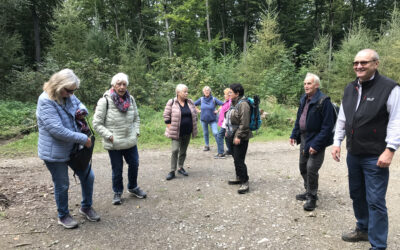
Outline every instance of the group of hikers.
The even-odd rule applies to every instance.
[[[296,119],[290,139],[290,145],[300,144],[299,169],[304,181],[304,192],[295,196],[297,200],[305,201],[303,207],[307,212],[317,208],[318,192],[318,172],[324,162],[325,148],[333,144],[331,154],[334,160],[340,161],[341,143],[346,136],[349,189],[356,221],[355,231],[342,234],[342,240],[351,242],[369,241],[373,249],[387,249],[388,217],[385,198],[389,179],[389,166],[395,152],[400,145],[400,100],[398,83],[378,73],[379,57],[377,52],[371,49],[365,49],[358,52],[353,61],[353,68],[357,78],[345,88],[338,114],[329,97],[320,91],[321,84],[318,75],[307,73],[304,82],[305,94],[301,97]],[[168,181],[174,179],[176,171],[183,176],[188,176],[188,172],[183,168],[190,139],[197,135],[197,121],[199,112],[205,142],[204,151],[210,151],[208,126],[217,142],[217,152],[214,159],[222,159],[231,154],[234,160],[235,176],[227,184],[239,185],[238,194],[249,193],[249,178],[245,161],[249,140],[253,136],[250,127],[252,109],[241,83],[234,83],[225,89],[223,102],[212,96],[210,86],[203,87],[203,96],[195,101],[188,99],[188,87],[182,83],[176,86],[176,96],[167,102],[163,114],[164,121],[166,125],[165,135],[171,139],[171,167],[166,177]],[[51,174],[54,186],[54,192],[58,214],[58,223],[66,228],[76,228],[78,224],[68,211],[68,192],[69,186],[68,167],[71,153],[75,145],[90,148],[92,143],[84,117],[88,114],[87,109],[73,93],[80,87],[80,80],[71,69],[64,69],[52,75],[43,87],[43,93],[39,96],[36,113],[39,131],[38,153]],[[98,101],[93,120],[93,128],[102,138],[103,145],[109,154],[112,172],[113,205],[121,205],[124,187],[122,174],[124,158],[128,166],[128,178],[127,189],[128,193],[141,199],[146,198],[147,194],[137,184],[139,161],[137,142],[140,132],[140,121],[138,109],[134,98],[128,91],[129,80],[127,74],[119,73],[111,79],[111,86]],[[94,175],[90,166],[84,169],[75,171],[81,182],[82,198],[79,212],[90,221],[99,221],[100,217],[92,206]]]

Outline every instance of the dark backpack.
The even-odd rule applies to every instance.
[[[334,118],[335,124],[333,128],[332,134],[332,138],[334,136],[336,125],[336,121],[338,117],[339,109],[341,108],[334,103],[330,102],[333,108],[334,112]],[[316,108],[320,111],[321,115],[323,115],[322,112],[323,107],[323,103],[325,100],[326,99],[330,97],[328,96],[322,96],[324,97],[320,98],[317,104]]]
[[[246,97],[246,98],[239,101],[237,105],[239,105],[242,101],[246,101],[249,104],[251,113],[250,118],[250,122],[249,126],[251,131],[253,131],[258,130],[261,126],[262,121],[261,120],[259,105],[260,101],[259,96],[255,95],[252,99],[251,97]]]

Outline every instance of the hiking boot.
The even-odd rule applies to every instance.
[[[114,193],[114,196],[112,202],[113,205],[121,205],[122,201],[121,196],[123,195],[119,193]]]
[[[240,194],[244,194],[248,192],[249,192],[249,183],[248,181],[246,182],[241,184],[241,185],[238,190],[239,195]]]
[[[58,224],[63,226],[64,228],[71,229],[78,227],[78,223],[74,220],[70,214],[67,215],[61,218],[58,218]]]
[[[240,180],[238,176],[235,177],[237,178],[230,180],[228,180],[228,184],[231,185],[237,185],[241,184]]]
[[[170,180],[174,178],[175,178],[175,173],[176,172],[173,171],[169,172],[169,173],[166,178],[166,180]]]
[[[83,215],[90,221],[95,222],[100,220],[100,217],[92,207],[86,208],[82,208],[82,206],[79,210],[79,213]]]
[[[136,188],[132,189],[128,189],[128,191],[131,195],[135,196],[140,199],[146,198],[147,194],[143,191],[137,186]]]
[[[342,240],[348,242],[369,241],[368,240],[368,233],[364,231],[359,230],[361,229],[356,228],[355,230],[348,233],[344,233],[342,236]]]
[[[208,146],[204,146],[203,151],[210,151],[210,147]]]
[[[305,211],[313,211],[316,207],[316,199],[312,198],[307,198],[307,200],[303,207]]]
[[[305,191],[304,193],[298,194],[296,196],[296,200],[302,201],[306,201],[307,199],[307,194]]]
[[[184,176],[188,176],[188,174],[183,167],[178,169],[178,173],[182,174]]]
[[[214,156],[214,159],[225,159],[225,155],[223,154],[218,154]]]

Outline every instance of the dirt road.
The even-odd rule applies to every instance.
[[[303,203],[295,200],[295,195],[302,191],[302,180],[298,170],[298,147],[292,147],[285,141],[264,143],[250,143],[246,161],[250,178],[250,193],[243,195],[236,194],[237,187],[227,185],[226,180],[233,175],[233,158],[213,160],[216,149],[214,146],[211,152],[204,152],[199,148],[189,147],[186,167],[190,177],[179,176],[174,180],[166,181],[165,177],[169,170],[170,150],[139,150],[140,160],[138,184],[148,193],[148,198],[143,200],[130,197],[124,192],[124,203],[120,206],[112,206],[111,173],[108,155],[103,153],[94,155],[94,165],[95,177],[94,207],[101,216],[101,221],[97,223],[88,222],[78,214],[80,199],[80,187],[71,176],[70,183],[70,207],[72,215],[80,222],[79,229],[65,230],[56,224],[56,206],[54,200],[50,174],[39,158],[7,159],[0,159],[0,194],[4,194],[10,201],[0,198],[0,249],[9,249],[17,247],[23,249],[49,248],[54,249],[369,249],[369,243],[345,243],[339,238],[342,232],[354,228],[355,223],[348,191],[347,174],[344,154],[341,163],[336,163],[331,159],[328,148],[324,165],[320,171],[320,187],[318,207],[314,212],[305,212],[302,208]],[[400,249],[400,160],[397,155],[391,169],[387,203],[389,214],[389,249]]]

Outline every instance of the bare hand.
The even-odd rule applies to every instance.
[[[171,125],[172,124],[168,124],[166,125],[169,130],[171,126]]]
[[[289,142],[291,146],[294,146],[296,143],[296,139],[293,139],[291,137]]]
[[[386,168],[390,166],[392,159],[394,155],[394,152],[392,152],[388,149],[386,148],[384,152],[380,155],[378,159],[377,166],[381,167],[382,168]]]
[[[93,145],[92,144],[90,137],[89,136],[85,144],[83,145],[88,148],[89,148]]]
[[[318,153],[316,150],[311,147],[310,146],[309,153],[309,154],[313,155]]]
[[[111,142],[112,144],[113,142],[113,136],[110,136],[109,139]]]
[[[241,140],[239,138],[235,137],[233,141],[233,144],[238,145],[240,144]]]
[[[214,114],[217,114],[218,112],[218,110],[216,110],[215,109]]]
[[[331,154],[334,160],[338,162],[340,162],[340,152],[341,150],[339,146],[333,146],[332,149]]]

